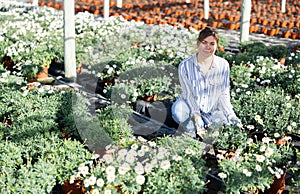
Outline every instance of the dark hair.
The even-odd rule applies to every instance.
[[[219,42],[219,39],[218,32],[213,28],[208,26],[206,27],[202,30],[201,30],[197,39],[197,44],[198,44],[203,41],[206,37],[211,36],[213,36],[215,39],[217,43],[218,46]]]

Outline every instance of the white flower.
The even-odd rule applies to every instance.
[[[96,177],[92,174],[88,180],[89,180],[89,185],[93,186],[94,185],[96,184]]]
[[[80,175],[81,173],[84,177],[88,174],[89,170],[89,167],[87,166],[79,166],[79,170],[78,168]]]
[[[132,149],[130,149],[127,154],[128,157],[128,155],[133,156],[137,156],[137,154],[136,150]]]
[[[262,145],[260,148],[260,151],[263,152],[266,150],[266,145]]]
[[[164,152],[158,152],[156,156],[156,158],[160,160],[164,158],[165,155]]]
[[[274,136],[276,138],[280,137],[280,134],[279,133],[275,133]]]
[[[247,142],[248,145],[252,145],[253,143],[253,139],[251,138],[250,137],[247,141]]]
[[[107,164],[108,162],[108,164],[113,162],[113,156],[110,154],[105,154],[104,153],[103,158],[106,162]]]
[[[127,162],[131,164],[135,161],[135,156],[130,154],[128,156],[128,153],[125,159],[126,161]]]
[[[104,180],[102,178],[98,178],[100,179],[97,179],[96,184],[98,187],[103,187],[104,185]]]
[[[174,155],[173,158],[173,160],[178,161],[182,160],[182,157],[178,155]]]
[[[141,136],[139,136],[136,138],[140,141],[145,143],[146,141],[147,143],[147,140]]]
[[[251,177],[252,173],[252,172],[247,169],[243,169],[243,173],[248,177]]]
[[[259,154],[255,155],[256,156],[256,160],[259,162],[263,162],[265,160],[265,156],[261,155],[257,155]]]
[[[127,173],[131,168],[129,164],[127,163],[123,163],[118,169],[119,174],[123,175]]]
[[[247,125],[247,129],[252,130],[254,129],[254,125]]]
[[[267,144],[272,141],[271,138],[267,137],[263,137],[262,140],[263,143]]]
[[[126,95],[125,94],[121,94],[120,98],[121,96],[121,99],[125,99],[126,97]]]
[[[121,149],[118,151],[118,155],[121,156],[125,156],[127,154],[127,150],[125,149]]]
[[[74,176],[76,175],[72,175],[69,180],[69,183],[72,184],[74,183],[76,177]]]
[[[218,176],[222,179],[227,178],[227,175],[225,173],[221,172],[222,173],[218,173]]]
[[[169,160],[165,160],[161,162],[160,166],[163,170],[167,170],[170,166],[170,161]]]
[[[274,170],[269,166],[268,165],[268,169],[271,174],[275,174]]]
[[[143,166],[139,161],[136,166],[135,165],[134,169],[137,174],[143,174],[144,172],[144,167]]]
[[[136,178],[136,182],[141,185],[144,184],[145,180],[145,177],[142,175],[137,175]]]
[[[112,183],[115,179],[115,175],[113,174],[109,174],[108,173],[107,178],[108,183]]]
[[[287,126],[287,129],[290,133],[292,130],[292,126]]]
[[[97,189],[92,189],[91,192],[91,194],[99,194],[99,190]]]
[[[224,155],[220,154],[218,154],[217,153],[216,158],[220,160],[224,159]]]
[[[131,147],[131,149],[136,150],[138,149],[138,145],[137,144],[133,144]]]
[[[114,166],[109,166],[105,169],[107,170],[105,170],[107,175],[114,175],[115,174],[115,170],[116,170]]]
[[[111,194],[113,192],[111,190],[107,189],[104,191],[104,194]]]
[[[296,128],[297,124],[296,122],[292,122],[291,124],[294,128],[295,126]]]
[[[89,179],[85,179],[83,182],[85,188],[86,186],[86,188],[90,186],[89,183]]]
[[[288,103],[286,104],[287,108],[291,108],[292,106],[292,104],[290,103]]]
[[[137,153],[137,155],[140,157],[144,156],[145,152],[145,151],[141,149],[142,150],[138,150]]]
[[[262,167],[261,166],[257,164],[255,167],[256,171],[260,172],[261,170],[262,172]]]
[[[149,143],[149,146],[154,148],[155,146],[156,148],[156,143],[152,141],[147,142]]]
[[[149,151],[149,147],[146,145],[142,145],[141,147],[141,151],[142,150],[146,152]]]
[[[146,173],[150,173],[153,167],[153,165],[149,163],[146,163],[144,169]]]
[[[274,152],[274,150],[272,148],[268,147],[265,152],[265,156],[268,157],[270,157]]]
[[[260,115],[255,115],[254,119],[257,121],[261,118]]]
[[[195,152],[191,149],[189,148],[185,150],[185,153],[188,154],[194,154]]]

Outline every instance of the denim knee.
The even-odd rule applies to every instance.
[[[178,123],[182,123],[186,121],[186,120],[190,118],[190,110],[188,106],[184,100],[179,99],[177,100],[176,100],[172,106],[172,116],[174,120]]]

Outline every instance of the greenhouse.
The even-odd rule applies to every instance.
[[[64,194],[111,193],[150,194],[154,193],[191,194],[197,193],[210,194],[231,193],[254,194],[300,194],[300,4],[296,1],[265,0],[261,1],[207,0],[102,0],[0,0],[0,139],[0,193]],[[176,120],[174,108],[180,98],[187,102],[190,120],[182,122]],[[226,113],[215,114],[203,108],[214,102],[214,94],[220,94],[216,99],[219,113],[224,109]],[[187,71],[192,55],[198,63],[192,69],[201,74],[190,78]],[[208,80],[220,71],[222,64],[226,70],[224,80]],[[189,132],[187,121],[193,124],[195,136]],[[196,115],[200,116],[203,126],[199,126]],[[192,113],[195,104],[202,107]],[[209,89],[208,96],[201,96]],[[231,108],[234,114],[229,115]]]

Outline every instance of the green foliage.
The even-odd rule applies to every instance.
[[[107,133],[109,136],[113,141],[117,141],[123,138],[129,138],[133,136],[133,134],[132,127],[128,124],[128,120],[132,113],[132,111],[131,107],[124,105],[121,106],[117,105],[112,105],[99,110],[98,113],[98,118],[101,125],[100,127],[99,125],[99,129],[101,133]]]
[[[0,147],[1,151],[0,158],[2,162],[7,161],[1,164],[2,168],[0,178],[0,182],[7,186],[1,188],[2,192],[9,193],[25,193],[29,192],[38,193],[50,193],[53,187],[58,183],[62,184],[65,180],[69,178],[76,169],[79,164],[87,160],[91,155],[81,143],[77,141],[67,140],[64,141],[60,139],[57,133],[51,133],[48,137],[38,134],[25,140],[21,143],[16,143],[8,141],[1,142]]]
[[[217,46],[222,47],[227,47],[229,44],[228,40],[225,36],[219,35],[219,45]]]
[[[262,88],[259,88],[256,90],[240,93],[231,101],[237,114],[245,125],[252,125],[251,129],[253,132],[266,133],[272,136],[276,134],[280,137],[292,130],[296,130],[296,126],[298,126],[300,118],[299,109],[299,103],[297,100],[293,99],[280,88],[271,88],[266,87]],[[289,128],[292,127],[293,129]]]
[[[290,52],[288,48],[286,46],[282,45],[273,45],[269,47],[268,51],[271,57],[272,57],[279,60],[282,58],[284,58],[288,57]]]
[[[272,138],[266,136],[260,142],[256,142],[256,141],[250,138],[236,149],[233,156],[229,156],[227,152],[221,152],[217,155],[218,159],[218,165],[220,171],[218,175],[223,181],[226,187],[226,193],[238,193],[248,191],[255,191],[257,190],[264,191],[269,188],[273,181],[275,175],[277,179],[282,176],[285,170],[287,162],[291,160],[293,155],[293,151],[291,147],[291,142],[289,138],[288,142],[284,145],[278,146]]]
[[[184,135],[183,137],[165,137],[159,141],[161,143],[149,142],[140,137],[128,139],[124,138],[120,144],[114,145],[107,149],[106,154],[101,158],[96,154],[92,159],[93,162],[88,161],[78,167],[78,172],[70,179],[71,183],[75,180],[83,180],[83,185],[89,192],[100,192],[109,190],[113,192],[132,193],[138,193],[142,191],[149,193],[187,193],[191,192],[202,193],[205,191],[206,177],[208,170],[205,166],[205,161],[199,157],[203,152],[200,142]]]
[[[268,48],[264,43],[260,42],[254,42],[248,41],[250,42],[244,42],[240,44],[240,52],[236,54],[235,61],[236,64],[245,63],[251,62],[251,63],[255,62],[256,58],[260,56],[266,57],[269,56]]]

